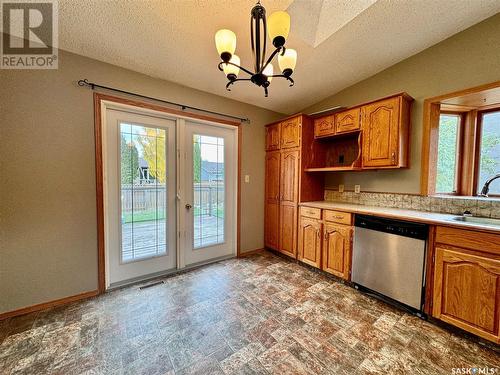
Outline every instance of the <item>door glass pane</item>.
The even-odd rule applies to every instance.
[[[223,243],[224,239],[225,193],[224,148],[224,138],[213,137],[195,134],[193,137],[193,181],[194,205],[193,209],[194,231],[194,248],[198,248],[211,245]]]
[[[436,187],[436,193],[451,193],[456,192],[457,188],[456,182],[457,178],[457,160],[460,120],[460,115],[453,115],[443,114],[440,116],[439,129],[439,134],[437,162]]]
[[[165,154],[166,156],[166,137],[165,130],[137,125],[121,123],[120,128],[120,153],[121,225],[121,262],[127,262],[167,254],[166,222],[167,202],[166,180],[167,176]]]
[[[480,192],[486,180],[496,174],[500,173],[500,111],[483,114],[482,123],[481,141],[478,186],[478,192]],[[489,194],[500,195],[500,179],[496,179],[490,185],[489,190]]]

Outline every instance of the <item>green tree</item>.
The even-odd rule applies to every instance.
[[[458,122],[459,118],[455,116],[442,115],[440,118],[439,129],[438,152],[437,172],[436,181],[436,192],[453,192],[455,185],[456,154]]]
[[[193,174],[194,182],[198,183],[201,182],[201,151],[200,140],[198,135],[194,135],[193,150]]]
[[[121,184],[132,184],[135,179],[139,174],[138,150],[133,142],[128,143],[123,135],[121,135]]]

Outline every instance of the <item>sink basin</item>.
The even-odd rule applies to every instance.
[[[451,219],[451,220],[477,224],[491,226],[496,226],[500,227],[500,219],[486,218],[482,217],[464,216],[456,216]]]

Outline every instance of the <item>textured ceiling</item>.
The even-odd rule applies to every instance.
[[[241,58],[243,66],[252,67],[250,46],[249,13],[255,2],[248,0],[59,0],[59,44],[62,49],[177,83],[284,113],[293,113],[329,96],[406,58],[500,11],[500,1],[496,0],[377,0],[356,0],[352,2],[348,0],[284,0],[262,1],[268,13],[289,8],[292,18],[292,26],[287,46],[298,50],[298,61],[294,77],[296,85],[290,89],[284,80],[275,79],[271,84],[269,97],[265,98],[261,89],[249,83],[243,82],[234,85],[231,93],[225,90],[226,77],[217,69],[218,57],[214,43],[214,33],[221,28],[229,28],[237,34],[237,53]]]

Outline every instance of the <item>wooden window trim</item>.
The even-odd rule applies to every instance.
[[[474,94],[489,93],[485,96],[492,97],[491,92],[496,90],[500,90],[500,81],[496,81],[491,83],[434,97],[430,98],[424,100],[423,117],[423,130],[422,141],[420,194],[424,196],[430,196],[437,195],[435,190],[436,180],[439,120],[441,112],[454,108],[456,112],[463,112],[465,117],[464,126],[462,166],[462,174],[460,183],[461,191],[456,195],[463,196],[470,196],[475,195],[474,171],[476,170],[477,156],[479,149],[477,146],[477,127],[478,112],[492,109],[500,107],[500,103],[496,102],[487,102],[484,106],[478,107],[463,105],[454,105],[448,104],[450,99],[469,96]]]

